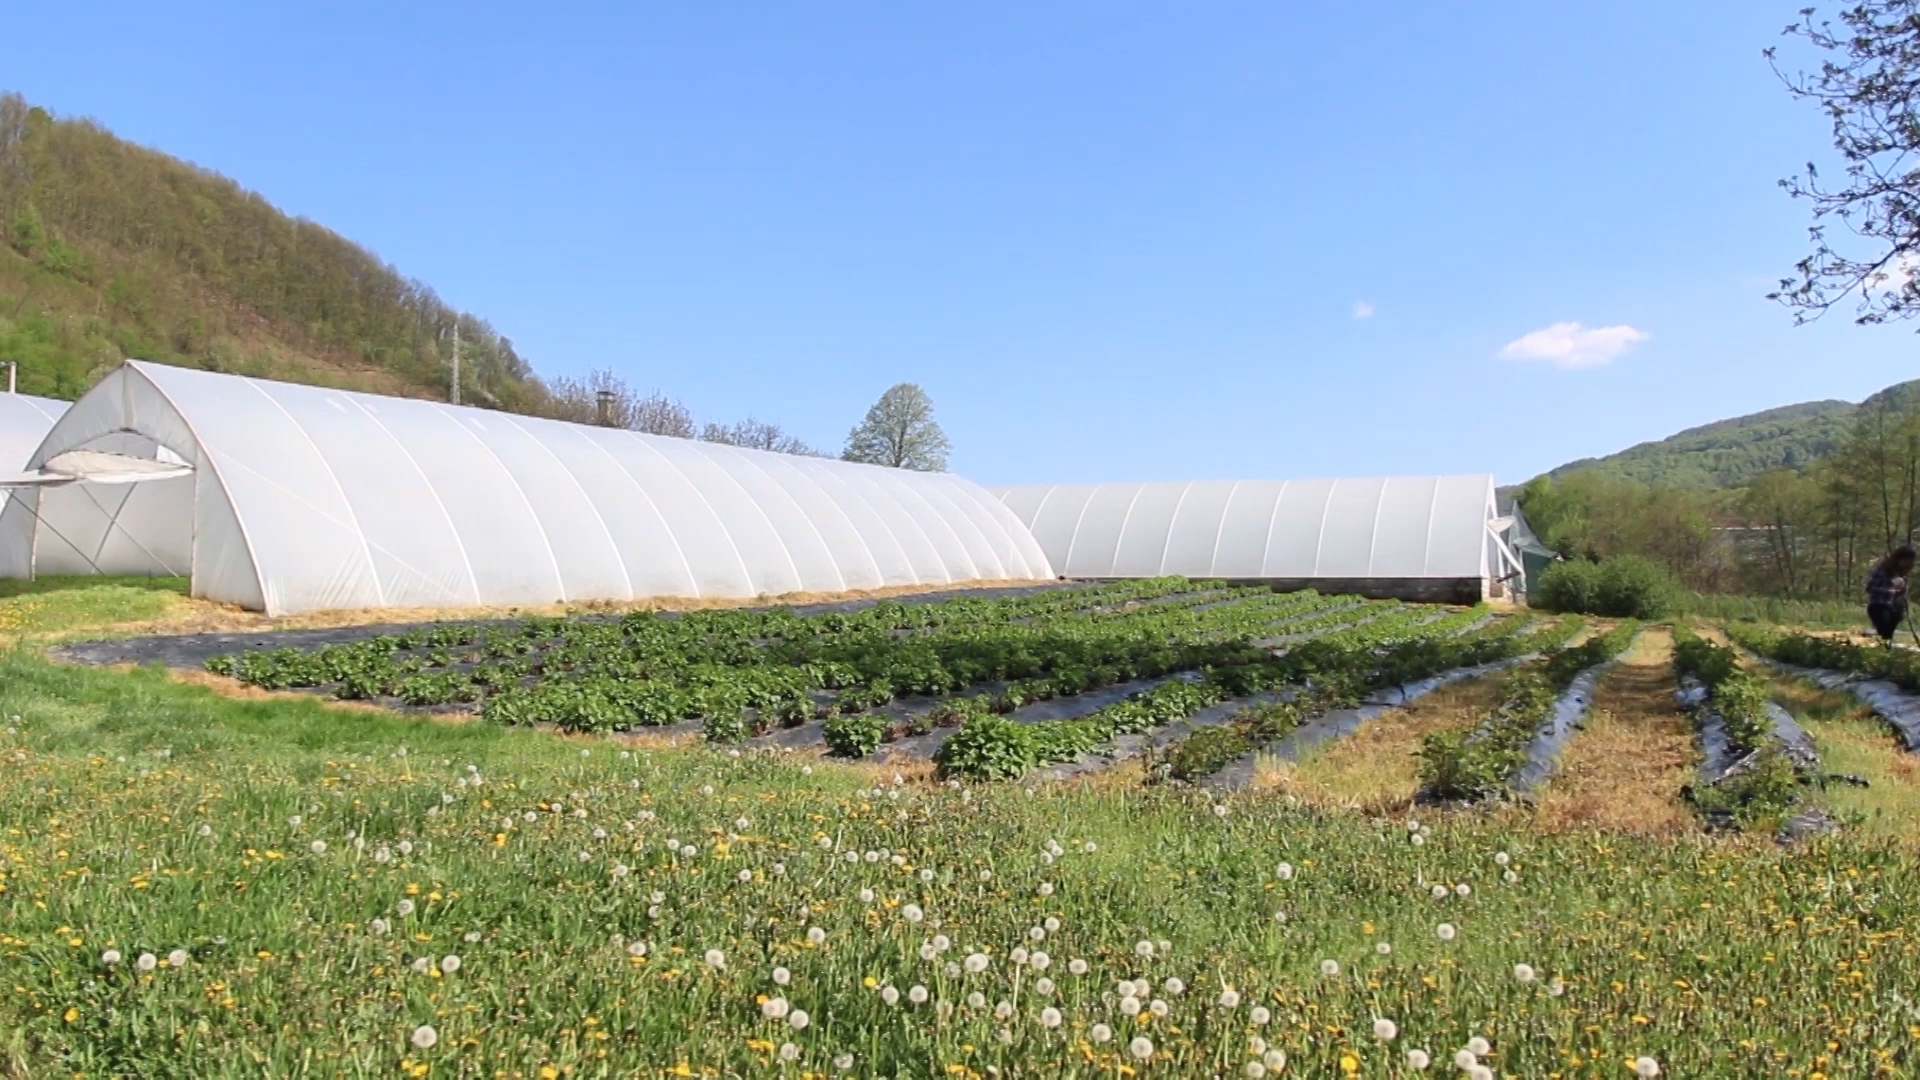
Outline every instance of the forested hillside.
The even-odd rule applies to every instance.
[[[1691,428],[1664,439],[1643,443],[1606,457],[1575,460],[1549,472],[1557,477],[1584,469],[1614,479],[1665,485],[1700,491],[1743,486],[1767,470],[1778,467],[1801,468],[1835,451],[1841,444],[1859,406],[1845,401],[1829,400],[1791,405]],[[1881,394],[1920,392],[1920,381],[1888,389]]]
[[[1798,598],[1852,598],[1868,565],[1893,546],[1920,536],[1920,379],[1888,387],[1855,406],[1841,401],[1807,403],[1711,424],[1605,458],[1571,463],[1527,483],[1515,494],[1544,541],[1569,556],[1601,558],[1625,554],[1647,555],[1668,567],[1684,584],[1701,591],[1735,591]]]
[[[71,399],[125,357],[396,394],[442,397],[447,393],[454,326],[460,331],[462,398],[472,403],[525,412],[551,413],[557,405],[510,343],[479,318],[454,311],[422,283],[408,279],[366,250],[319,225],[292,218],[227,178],[120,139],[90,121],[57,118],[11,94],[0,103],[0,358],[20,361],[21,391]]]

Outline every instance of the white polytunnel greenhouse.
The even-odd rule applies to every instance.
[[[67,402],[8,392],[0,394],[0,474],[22,468],[56,421],[68,407]],[[0,488],[0,507],[4,507],[9,496],[6,488]]]
[[[0,515],[0,576],[69,573],[190,574],[192,595],[276,614],[339,608],[524,605],[596,599],[751,597],[1055,577],[1045,553],[1005,505],[965,478],[758,451],[415,400],[330,390],[128,360],[70,407],[16,474],[0,479],[15,495]]]
[[[1057,572],[1075,579],[1122,579],[1170,574],[1382,597],[1465,603],[1507,593],[1518,581],[1519,562],[1496,531],[1494,480],[1489,474],[1293,480],[1061,484],[991,489],[1028,527]]]

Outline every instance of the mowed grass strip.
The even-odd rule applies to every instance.
[[[1558,768],[1537,795],[1531,817],[1535,826],[1552,832],[1595,830],[1610,833],[1668,837],[1698,831],[1697,819],[1679,793],[1692,779],[1699,759],[1692,728],[1676,704],[1672,660],[1672,633],[1663,627],[1648,627],[1599,683],[1584,729],[1576,733],[1562,752]]]
[[[1842,782],[1830,782],[1815,799],[1849,828],[1920,848],[1920,756],[1906,750],[1900,739],[1872,711],[1849,694],[1824,690],[1805,680],[1780,675],[1770,680],[1775,699],[1799,719],[1819,749],[1822,773],[1857,777],[1868,782],[1865,788]]]
[[[1299,762],[1290,763],[1270,758],[1261,760],[1260,787],[1292,795],[1309,806],[1361,811],[1372,814],[1397,812],[1410,807],[1421,783],[1419,753],[1422,737],[1431,732],[1455,729],[1476,723],[1500,702],[1505,672],[1455,683],[1403,707],[1390,709],[1363,724],[1348,736],[1322,746]]]

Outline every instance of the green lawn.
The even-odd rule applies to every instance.
[[[159,619],[179,607],[188,593],[188,579],[173,577],[72,577],[50,576],[32,580],[0,579],[0,635],[54,633],[76,629]]]
[[[1788,850],[1760,840],[1657,842],[1531,834],[1477,815],[1421,815],[1431,832],[1417,845],[1403,822],[1300,810],[1275,799],[1237,798],[1221,815],[1200,796],[1153,788],[902,787],[864,768],[715,750],[646,750],[476,724],[442,724],[278,699],[232,701],[146,671],[127,674],[50,664],[18,649],[0,663],[0,1061],[19,1076],[556,1075],[754,1075],[1247,1076],[1269,1051],[1285,1052],[1288,1075],[1408,1075],[1407,1050],[1425,1050],[1443,1075],[1471,1038],[1487,1040],[1486,1064],[1501,1076],[1633,1076],[1632,1059],[1651,1055],[1670,1076],[1909,1074],[1916,1066],[1920,868],[1894,841],[1847,834]],[[1116,991],[1121,980],[1146,981],[1137,1018]],[[778,1017],[777,998],[808,1014],[804,1029]]]

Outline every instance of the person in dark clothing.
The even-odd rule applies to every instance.
[[[1890,646],[1900,625],[1907,618],[1908,582],[1916,563],[1916,550],[1910,545],[1902,545],[1875,564],[1866,582],[1868,616],[1883,643]]]

